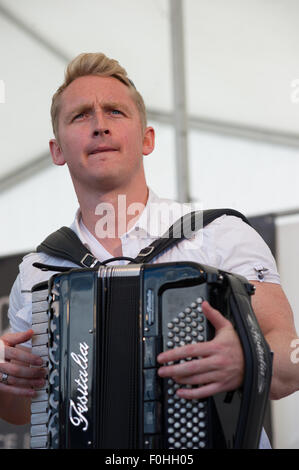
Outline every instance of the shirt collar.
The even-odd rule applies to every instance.
[[[155,238],[160,237],[166,233],[170,226],[177,220],[185,214],[190,212],[195,209],[189,204],[184,204],[168,199],[159,197],[149,188],[149,194],[146,206],[135,225],[128,233],[130,233],[132,229],[142,230],[148,234],[151,237]]]
[[[126,233],[122,235],[121,239],[134,237],[135,238],[146,236],[153,238],[157,238],[163,235],[173,223],[183,215],[191,211],[191,206],[188,204],[182,204],[172,200],[158,197],[149,187],[148,200],[141,214],[134,225]],[[87,245],[84,235],[80,227],[81,214],[80,207],[76,212],[75,219],[70,227],[78,236],[83,243]]]

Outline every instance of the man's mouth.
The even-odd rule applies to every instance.
[[[101,147],[97,147],[91,150],[88,154],[91,155],[102,153],[108,152],[112,152],[117,151],[117,149],[113,147],[105,146],[99,146]]]

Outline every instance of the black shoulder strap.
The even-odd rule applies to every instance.
[[[62,227],[55,232],[49,235],[36,249],[37,252],[43,252],[54,257],[62,258],[70,261],[82,267],[89,268],[94,268],[101,264],[85,246],[81,241],[74,231],[67,227]]]
[[[210,209],[202,211],[195,211],[187,214],[175,222],[162,237],[156,240],[151,244],[140,251],[134,261],[136,263],[148,263],[155,257],[168,248],[176,244],[181,240],[190,238],[200,229],[206,226],[219,217],[223,215],[232,215],[240,218],[245,222],[250,225],[250,223],[246,217],[241,213],[235,210],[225,208],[227,209]]]
[[[167,230],[162,237],[156,240],[146,248],[142,249],[134,260],[130,259],[130,264],[135,263],[147,263],[171,246],[176,244],[181,240],[185,238],[189,238],[200,229],[204,227],[220,216],[225,215],[232,215],[240,218],[246,223],[250,224],[246,217],[239,212],[232,209],[209,209],[211,210],[197,211],[189,213],[179,219]],[[112,259],[102,263],[94,257],[92,253],[86,248],[74,231],[67,227],[62,227],[47,237],[37,248],[36,252],[43,252],[54,257],[66,259],[84,268],[94,268],[113,260]],[[36,267],[42,268],[42,266],[49,268],[48,266],[36,263]]]

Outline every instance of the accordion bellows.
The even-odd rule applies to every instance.
[[[31,448],[169,449],[240,448],[257,448],[268,398],[271,378],[271,355],[253,312],[250,299],[254,289],[245,278],[191,262],[102,267],[98,270],[78,269],[52,276],[49,281],[35,285],[32,291],[33,309],[32,321],[35,334],[33,338],[33,352],[43,357],[48,363],[49,371],[47,384],[32,401],[31,414]],[[214,337],[213,328],[203,315],[201,306],[202,300],[207,300],[233,323],[241,341],[245,360],[245,373],[242,388],[228,393],[221,393],[203,400],[186,400],[178,397],[175,392],[179,385],[172,380],[160,378],[157,373],[157,355],[164,350],[196,342],[209,341]]]

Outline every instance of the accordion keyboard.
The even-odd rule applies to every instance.
[[[176,395],[176,390],[182,386],[175,383],[172,379],[167,379],[167,386],[166,396],[167,404],[167,435],[168,447],[174,449],[183,449],[189,448],[198,449],[207,447],[208,443],[207,428],[207,400],[188,400],[180,398]],[[207,340],[207,333],[206,320],[202,312],[201,304],[203,300],[201,297],[197,297],[177,314],[171,318],[167,325],[166,332],[164,329],[165,339],[167,342],[165,346],[169,349]],[[184,388],[191,388],[192,386],[185,385]],[[192,360],[191,357],[181,361]]]
[[[40,290],[32,292],[32,328],[35,333],[32,340],[32,353],[41,356],[44,361],[44,366],[48,364],[48,300],[48,289]],[[48,395],[47,384],[44,388],[37,390],[36,396],[32,399],[31,406],[31,448],[47,448],[48,434]]]

